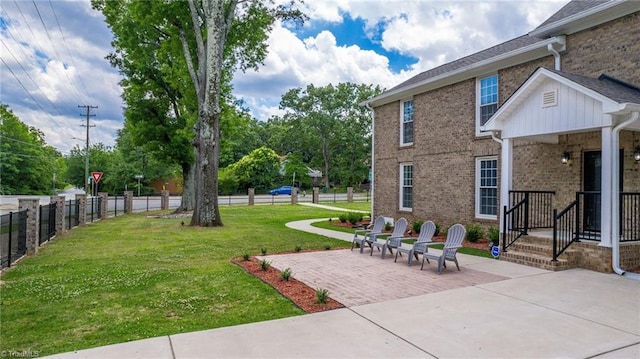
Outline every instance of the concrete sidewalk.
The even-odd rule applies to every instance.
[[[486,258],[460,255],[461,272],[450,266],[438,277],[433,264],[420,271],[419,263],[409,267],[405,261],[394,263],[391,256],[381,259],[379,255],[360,254],[357,250],[334,250],[328,251],[268,256],[276,268],[292,268],[295,277],[311,286],[329,288],[332,297],[346,304],[348,308],[289,318],[149,339],[56,355],[51,358],[297,358],[391,358],[400,357],[433,358],[640,358],[640,282],[612,274],[603,274],[579,269],[551,272]]]

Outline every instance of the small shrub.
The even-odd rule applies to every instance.
[[[331,245],[327,243],[324,245],[325,250],[329,250],[331,249]]]
[[[242,257],[244,261],[248,261],[250,257],[250,255],[245,253]]]
[[[390,231],[392,227],[392,225],[388,222],[386,222],[385,225],[384,229],[387,231]]]
[[[265,259],[264,259],[260,261],[260,266],[263,271],[266,271],[270,266],[271,262],[270,262]]]
[[[302,249],[303,248],[299,245],[296,245],[295,248],[295,252],[300,252]]]
[[[267,249],[263,247],[262,249],[261,247],[261,252],[263,256],[267,254]]]
[[[438,236],[440,233],[440,224],[438,224],[437,222],[433,224],[435,224],[435,229],[434,236]]]
[[[346,223],[346,222],[348,218],[346,213],[344,214],[340,214],[338,218],[341,223]]]
[[[355,225],[363,219],[363,215],[361,213],[353,212],[349,212],[347,216],[348,221],[353,225]]]
[[[281,272],[280,275],[283,280],[288,281],[289,281],[290,277],[292,276],[292,272],[291,268],[287,268]]]
[[[474,243],[484,236],[484,230],[477,224],[472,223],[472,224],[467,225],[466,230],[466,239],[470,242]]]
[[[329,291],[326,289],[317,289],[316,292],[316,303],[319,304],[326,304],[329,297]]]
[[[423,225],[424,221],[422,220],[415,220],[414,222],[413,220],[412,227],[414,233],[418,234],[420,233],[421,226]]]
[[[499,236],[500,234],[498,228],[494,227],[495,226],[490,226],[488,229],[488,237],[489,241],[493,243],[494,246],[498,246],[499,244]]]

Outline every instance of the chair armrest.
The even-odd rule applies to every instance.
[[[356,230],[354,231],[354,235],[361,234],[366,234],[371,232],[371,230],[367,230],[361,229],[363,230]]]

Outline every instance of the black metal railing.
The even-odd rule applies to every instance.
[[[13,263],[26,254],[27,250],[26,239],[26,232],[27,210],[16,212],[12,212],[0,216],[0,268],[10,267],[12,263]]]
[[[503,236],[503,241],[502,250],[504,251],[518,239],[527,232],[524,229],[526,201],[523,199],[513,207],[509,209],[504,205]]]
[[[56,233],[56,209],[57,205],[55,202],[49,204],[40,206],[39,209],[40,213],[39,234],[39,240],[38,244],[41,245],[51,239]]]
[[[553,233],[553,261],[557,261],[557,258],[574,242],[578,242],[579,229],[580,225],[579,217],[580,207],[580,200],[579,195],[576,195],[576,200],[559,213],[556,208],[553,211],[554,220]]]
[[[620,194],[620,242],[640,241],[640,193],[634,193],[624,192]]]
[[[549,228],[553,228],[553,213],[552,202],[555,191],[518,191],[514,190],[509,192],[509,203],[512,207],[510,209],[504,205],[503,218],[503,237],[502,246],[504,251],[523,235],[527,235],[530,229]]]
[[[509,204],[513,205],[522,201],[525,200],[527,204],[525,210],[524,223],[522,223],[526,234],[530,229],[553,228],[553,196],[557,193],[554,191],[511,190],[513,191],[509,191]]]

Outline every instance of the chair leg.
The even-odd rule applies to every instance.
[[[438,274],[440,275],[442,271],[443,265],[446,268],[444,256],[441,256],[438,262]]]
[[[423,270],[424,264],[426,258],[423,253],[423,258],[421,268],[419,269]],[[427,260],[428,262],[428,259]]]
[[[454,261],[458,270],[459,272],[460,270],[460,268],[458,264],[457,258],[454,257]]]

